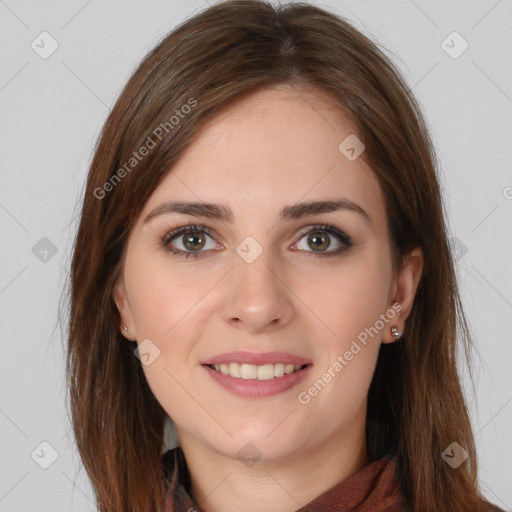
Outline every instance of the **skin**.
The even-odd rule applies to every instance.
[[[148,338],[160,351],[159,357],[143,368],[152,391],[175,425],[191,476],[191,496],[204,511],[294,511],[369,463],[365,439],[366,400],[381,343],[395,342],[389,330],[395,324],[402,333],[421,275],[423,260],[420,248],[412,251],[397,275],[393,271],[384,196],[374,172],[360,157],[351,162],[337,149],[340,142],[357,129],[329,97],[321,93],[280,86],[260,91],[226,109],[207,125],[150,197],[130,235],[124,256],[122,273],[113,292],[120,314],[122,335],[139,343]],[[287,352],[310,359],[314,365],[306,381],[276,396],[261,399],[237,397],[219,386],[200,364],[204,359],[234,350]],[[403,309],[306,405],[299,403],[297,394],[306,390],[349,349],[353,340],[398,301]],[[212,202],[231,207],[234,216],[233,223],[177,213],[161,214],[144,223],[145,217],[159,205],[170,200]],[[170,230],[191,223],[213,229],[212,237],[201,232],[205,241],[199,258],[174,256],[160,242]],[[371,223],[355,211],[341,210],[293,220],[278,220],[281,208],[301,201],[348,198],[366,211]],[[327,223],[351,237],[354,244],[335,256],[317,256],[316,246],[301,233],[304,228]],[[237,254],[236,247],[248,236],[252,236],[264,250],[251,264]],[[249,442],[258,448],[262,458],[250,467],[242,463],[236,453]],[[326,253],[344,246],[334,235],[328,235]],[[186,250],[182,233],[171,241],[175,248]]]

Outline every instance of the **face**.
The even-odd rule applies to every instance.
[[[393,274],[384,196],[376,176],[364,160],[337,148],[356,129],[327,96],[281,86],[261,91],[221,112],[200,134],[150,197],[129,237],[120,278],[114,291],[126,337],[137,341],[143,360],[143,369],[154,395],[175,423],[180,440],[188,439],[234,459],[247,442],[256,446],[263,460],[275,460],[346,440],[364,428],[366,399],[381,342],[393,342],[390,330],[394,324],[402,331],[418,276],[405,267],[401,274]]]

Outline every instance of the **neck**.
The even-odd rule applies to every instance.
[[[368,463],[364,423],[351,431],[331,436],[328,442],[319,443],[297,451],[284,458],[274,461],[260,461],[248,468],[240,460],[228,457],[204,445],[184,432],[178,432],[181,447],[186,459],[191,481],[190,496],[204,512],[224,512],[228,510],[243,510],[253,512],[267,512],[271,510],[290,512],[297,510],[363,467]]]

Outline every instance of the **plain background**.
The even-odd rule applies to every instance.
[[[0,414],[0,511],[93,511],[92,491],[74,445],[64,398],[64,341],[58,329],[58,306],[68,268],[76,217],[74,212],[81,193],[96,138],[120,90],[139,61],[170,30],[188,16],[207,6],[206,1],[51,1],[0,0],[0,133],[0,225],[2,238],[0,256],[0,305],[2,333],[2,354]],[[475,362],[476,397],[468,389],[479,456],[481,485],[486,495],[506,510],[511,510],[512,396],[510,321],[512,317],[512,277],[510,273],[512,197],[512,178],[510,158],[512,128],[512,0],[392,1],[333,0],[313,3],[330,8],[347,19],[385,49],[400,68],[424,109],[438,152],[463,298],[478,350]],[[39,55],[51,48],[51,40],[41,32],[48,32],[59,46],[46,60]],[[31,46],[33,41],[40,46],[38,54]]]

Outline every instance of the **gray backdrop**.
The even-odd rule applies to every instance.
[[[206,6],[206,0],[109,1],[87,0],[32,2],[25,0],[0,0],[0,104],[1,154],[0,223],[2,241],[0,255],[0,306],[3,337],[0,391],[0,511],[93,511],[92,492],[74,445],[64,401],[64,354],[57,309],[69,263],[76,199],[81,193],[95,139],[114,101],[134,67],[154,44],[183,18]],[[337,11],[392,54],[423,106],[437,146],[464,302],[477,344],[476,374],[477,392],[470,397],[484,493],[507,511],[512,508],[511,457],[512,395],[510,365],[511,358],[512,278],[510,271],[512,198],[512,175],[510,166],[512,97],[512,0],[420,0],[366,1],[333,0],[317,3]]]

